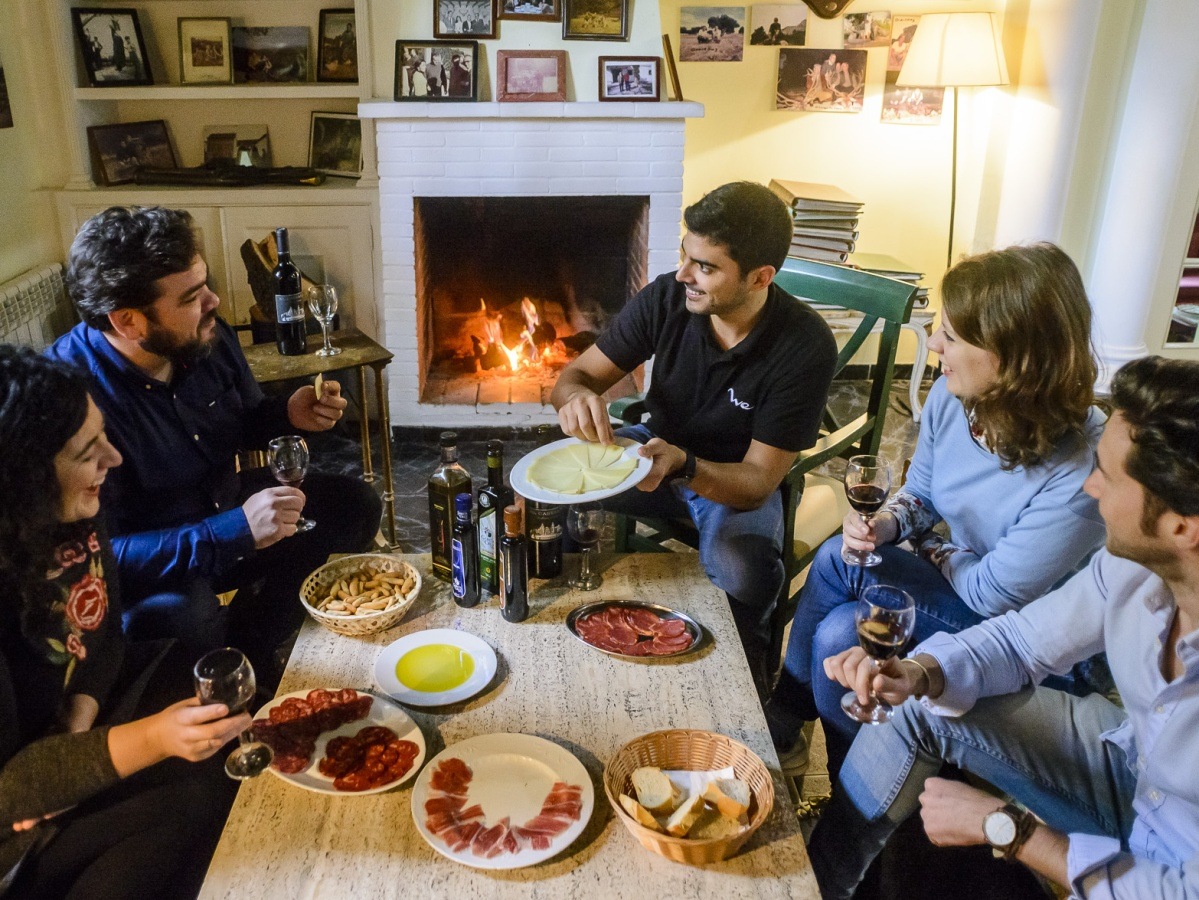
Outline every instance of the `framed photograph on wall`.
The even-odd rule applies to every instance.
[[[308,166],[331,176],[358,178],[361,174],[362,155],[361,120],[353,114],[313,111],[311,121]]]
[[[393,97],[397,101],[437,102],[478,100],[478,41],[428,41],[400,39],[396,41],[395,76]]]
[[[629,37],[629,14],[630,0],[563,0],[563,40],[616,40],[627,41]]]
[[[180,80],[182,84],[232,83],[233,78],[230,18],[179,17],[178,24],[180,55]]]
[[[521,102],[562,101],[566,100],[566,51],[556,50],[499,50],[497,54],[497,100],[504,102],[513,101]]]
[[[499,18],[504,19],[531,21],[560,21],[562,15],[561,6],[562,0],[497,0],[499,7]]]
[[[320,82],[358,82],[358,63],[355,15],[354,8],[322,9],[319,16],[316,80]]]
[[[599,58],[599,100],[604,101],[658,101],[661,94],[661,59],[657,57],[615,56]]]
[[[497,36],[495,0],[434,0],[433,6],[434,18],[434,37],[441,39],[469,38],[492,39]]]
[[[233,27],[232,34],[235,82],[307,82],[310,28],[302,26],[285,26],[281,27]]]
[[[164,120],[92,126],[87,130],[95,180],[102,186],[118,185],[132,182],[139,166],[171,169],[177,166]]]
[[[131,8],[73,7],[71,13],[84,62],[87,80],[91,87],[152,85],[153,82],[137,12]]]

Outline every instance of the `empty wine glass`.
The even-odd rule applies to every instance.
[[[888,497],[891,489],[891,469],[884,458],[872,455],[857,455],[848,459],[844,480],[844,486],[847,498],[851,506],[866,521],[881,509]],[[841,551],[842,560],[847,564],[864,567],[878,566],[883,558],[876,552],[851,549],[843,544]]]
[[[304,479],[309,461],[309,450],[303,438],[297,435],[276,437],[268,443],[268,459],[269,465],[277,481],[286,486],[299,488]],[[303,533],[315,527],[316,522],[301,516],[296,525],[296,533]]]
[[[244,712],[255,694],[255,676],[252,666],[241,651],[230,647],[209,651],[194,666],[194,680],[197,696],[202,704],[220,703],[228,707],[230,716]],[[240,781],[260,775],[272,761],[273,753],[270,747],[252,739],[248,731],[239,734],[239,746],[226,758],[225,771],[230,777]]]
[[[343,349],[332,346],[330,338],[330,328],[338,309],[338,298],[336,288],[330,284],[311,285],[307,293],[308,306],[311,313],[318,321],[322,327],[323,341],[323,347],[315,354],[322,357],[330,357],[341,353]]]
[[[591,554],[598,545],[602,531],[605,512],[598,502],[588,502],[571,506],[567,511],[566,522],[568,532],[581,548],[580,567],[577,577],[568,579],[568,583],[571,587],[581,590],[595,590],[602,584],[602,576],[591,571]]]
[[[915,623],[914,599],[905,591],[889,585],[871,585],[862,592],[855,610],[855,620],[859,644],[875,662],[875,668],[884,661],[898,655],[911,637]],[[849,717],[864,724],[881,724],[890,720],[893,713],[893,706],[875,697],[872,689],[870,699],[866,704],[859,703],[855,691],[850,691],[842,699],[841,706]]]

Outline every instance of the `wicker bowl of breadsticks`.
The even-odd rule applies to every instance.
[[[322,625],[339,634],[355,636],[382,632],[399,624],[419,593],[422,582],[419,572],[400,557],[386,554],[366,553],[345,556],[333,559],[310,574],[300,587],[300,599],[308,614]]]

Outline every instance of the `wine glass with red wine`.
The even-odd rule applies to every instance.
[[[568,583],[571,587],[581,590],[595,590],[602,584],[602,576],[591,571],[591,556],[598,544],[602,533],[605,511],[598,502],[588,502],[574,505],[568,509],[566,520],[568,533],[579,545],[582,551],[578,577],[568,579]]]
[[[226,705],[231,716],[244,712],[255,694],[255,676],[252,666],[241,651],[228,647],[211,651],[203,656],[194,666],[194,680],[197,696],[202,704],[220,703]],[[226,758],[225,769],[230,778],[245,780],[261,774],[272,762],[273,752],[269,746],[251,739],[248,731],[239,734],[239,746]]]
[[[849,458],[844,478],[845,492],[850,505],[865,521],[880,510],[888,498],[891,488],[891,469],[884,458],[872,455],[860,455]],[[878,566],[883,560],[877,552],[854,550],[843,545],[841,552],[842,559],[846,564],[864,567]]]
[[[299,488],[304,480],[309,461],[309,450],[303,438],[293,435],[278,437],[268,443],[268,459],[269,465],[277,481],[286,486]],[[296,533],[303,533],[315,527],[315,521],[302,517],[296,523]]]
[[[855,609],[855,621],[859,644],[875,662],[876,667],[887,659],[898,656],[911,637],[915,623],[914,599],[905,591],[889,585],[871,585],[862,592]],[[855,691],[850,691],[842,699],[841,706],[849,717],[864,724],[881,724],[891,720],[894,707],[871,694],[867,704],[859,704]]]

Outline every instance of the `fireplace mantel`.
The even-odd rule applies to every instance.
[[[599,102],[484,102],[476,103],[367,101],[359,104],[358,113],[361,118],[382,119],[426,119],[430,118],[473,119],[506,118],[538,119],[678,119],[703,117],[704,105],[694,102]]]

